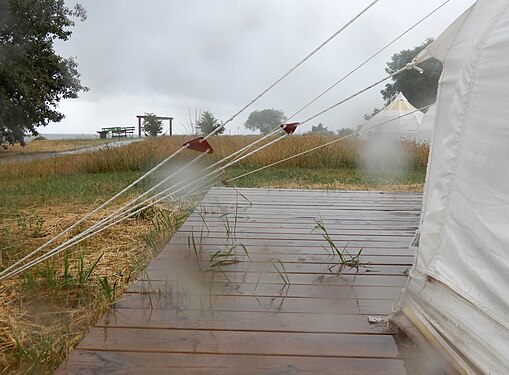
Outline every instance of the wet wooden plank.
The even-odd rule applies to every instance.
[[[309,314],[297,314],[287,315],[271,312],[264,312],[216,311],[212,309],[207,310],[167,309],[151,310],[139,309],[119,310],[109,310],[97,323],[95,327],[122,328],[139,328],[162,329],[190,330],[225,331],[280,332],[361,334],[385,334],[385,329],[383,325],[372,327],[365,316],[350,314],[321,313],[320,319],[310,319]]]
[[[188,296],[184,299],[177,295],[155,295],[132,293],[134,294],[124,294],[115,304],[115,310],[124,309],[145,309],[149,311],[168,309],[211,311],[267,312],[285,314],[331,314],[383,315],[390,314],[393,300],[360,300],[350,299],[344,300],[324,298],[303,299],[290,297],[278,298],[255,296],[212,296]]]
[[[328,253],[322,248],[322,254],[293,254],[289,253],[283,254],[276,253],[278,259],[286,264],[294,263],[319,264],[332,265],[337,263],[337,258],[332,253]],[[390,256],[378,255],[363,255],[364,251],[359,255],[360,262],[369,267],[371,265],[411,265],[413,260],[413,255],[409,254],[405,255],[394,255]],[[249,248],[249,258],[240,250],[236,256],[238,260],[248,263],[266,263],[273,258],[274,254],[273,252],[254,252]],[[355,257],[360,249],[353,250],[352,248],[349,252]],[[158,257],[159,261],[163,262],[168,258],[162,257]],[[212,255],[220,248],[213,248],[211,255]],[[188,250],[186,247],[186,253]]]
[[[380,275],[372,274],[352,274],[348,275],[344,274],[339,275],[331,273],[318,274],[300,273],[287,273],[292,285],[336,285],[359,286],[384,286],[403,287],[406,283],[406,275],[402,274],[397,276]],[[240,283],[257,284],[274,284],[281,285],[282,280],[280,276],[276,271],[268,272],[261,274],[254,272],[232,272],[224,270],[228,277],[230,283],[236,284]],[[140,276],[139,280],[152,281],[164,281],[173,279],[173,274],[171,270],[163,269],[152,269],[145,272]]]
[[[231,227],[235,226],[235,228],[243,233],[259,233],[261,232],[275,234],[300,234],[304,233],[312,235],[323,236],[322,232],[316,228],[316,225],[309,225],[297,224],[285,226],[281,225],[280,226],[240,221],[238,222],[228,222]],[[406,229],[395,228],[395,229],[375,227],[375,228],[358,227],[350,229],[345,229],[340,226],[328,225],[327,228],[328,233],[332,235],[358,235],[389,236],[412,235],[415,233],[415,227],[409,227]],[[180,232],[200,231],[202,228],[205,233],[219,233],[223,235],[227,235],[226,227],[226,223],[222,221],[218,223],[205,222],[201,221],[195,222],[188,222],[180,228]]]
[[[402,287],[376,286],[323,285],[284,285],[282,281],[280,284],[235,284],[217,283],[211,286],[211,296],[222,295],[251,295],[264,297],[322,298],[341,299],[381,299],[394,300],[400,293]],[[170,281],[149,281],[139,280],[131,285],[126,292],[129,293],[150,293],[154,294],[169,293],[183,293],[191,295],[196,293],[191,289],[187,289],[179,283]]]
[[[96,374],[136,375],[147,373],[153,375],[184,374],[269,375],[286,375],[307,374],[338,375],[338,369],[346,369],[340,374],[357,375],[405,375],[406,371],[403,361],[398,359],[334,358],[308,356],[304,357],[288,356],[265,356],[200,354],[148,353],[76,350],[71,353],[67,362],[57,371],[55,375]]]
[[[298,246],[291,244],[275,246],[270,245],[257,245],[250,243],[248,250],[250,255],[263,254],[273,254],[284,255],[288,254],[301,255],[320,255],[329,254],[323,246],[328,244],[324,243],[315,243],[311,246]],[[361,255],[372,256],[384,256],[388,257],[397,256],[413,256],[413,252],[408,247],[406,243],[388,245],[384,244],[371,243],[364,246],[359,246],[352,242],[345,242],[341,248],[339,242],[335,242],[336,246],[341,249],[348,245],[347,250],[357,253],[362,248]],[[171,251],[163,252],[154,259],[167,259],[173,253],[177,252],[186,256],[193,244],[189,245],[187,241],[184,243],[171,243]],[[205,248],[212,246],[227,246],[232,243],[217,241],[213,242],[207,241]],[[199,245],[199,240],[196,244]]]
[[[407,274],[409,266],[403,265],[372,265],[367,269],[360,268],[359,270],[355,269],[345,268],[341,273],[345,275],[363,275],[367,274],[384,275],[398,276]],[[287,263],[285,265],[286,273],[291,274],[313,274],[317,275],[330,274],[329,267],[331,266],[327,264],[303,264]],[[227,269],[228,272],[253,272],[258,273],[273,272],[274,270],[273,265],[269,263],[238,263]],[[158,260],[150,263],[146,270],[165,270],[170,266],[171,262],[164,260]],[[202,270],[207,264],[207,262],[202,262]],[[198,265],[194,264],[193,267],[198,269]]]
[[[267,248],[273,247],[298,247],[300,248],[321,247],[329,244],[324,240],[318,239],[314,241],[303,240],[266,238],[252,238],[248,242],[238,238],[238,242],[248,246],[263,246]],[[412,240],[410,237],[401,239],[397,241],[379,241],[363,240],[359,241],[352,237],[353,238],[335,240],[334,243],[338,248],[342,248],[348,246],[356,248],[375,247],[383,247],[390,251],[391,248],[395,247],[399,248],[406,247],[407,249]],[[209,238],[206,242],[202,240],[201,245],[223,245],[229,243],[228,239],[214,238]],[[192,238],[187,235],[177,235],[171,243],[174,244],[187,245]],[[195,235],[195,242],[200,245],[199,235]]]
[[[110,328],[94,327],[82,341],[76,347],[81,350],[106,350],[143,352],[209,354],[226,354],[298,356],[369,358],[399,358],[399,352],[394,339],[389,335],[301,333],[222,331],[131,328]]]
[[[290,233],[281,231],[280,233],[266,231],[250,232],[240,231],[239,228],[235,228],[236,232],[228,232],[228,236],[225,232],[203,231],[197,229],[181,230],[176,238],[182,237],[186,239],[192,234],[197,238],[206,239],[220,239],[223,241],[226,239],[234,239],[248,243],[250,239],[290,240],[295,241],[295,240],[318,241],[323,242],[325,237],[320,233],[303,230],[299,233]],[[388,233],[383,235],[363,232],[363,234],[343,234],[329,233],[329,237],[334,241],[346,241],[349,239],[354,239],[358,242],[363,241],[367,241],[394,242],[403,239],[412,240],[413,234],[409,232],[405,233],[395,234]],[[234,231],[233,227],[228,230]]]

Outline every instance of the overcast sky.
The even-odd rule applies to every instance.
[[[59,109],[67,116],[61,123],[48,125],[41,133],[66,133],[91,134],[105,126],[136,126],[136,115],[148,112],[174,117],[174,133],[186,133],[185,125],[189,122],[189,112],[209,110],[222,121],[227,119],[364,8],[371,0],[126,0],[80,0],[89,15],[85,22],[77,22],[72,38],[55,46],[62,56],[76,56],[83,84],[91,88],[78,99],[62,101]],[[227,126],[226,134],[246,133],[243,124],[251,111],[266,108],[282,109],[289,116],[445,0],[381,0],[352,25],[289,77]],[[301,120],[344,98],[385,76],[385,64],[393,54],[403,49],[415,47],[429,37],[436,37],[458,16],[472,4],[475,0],[451,0],[447,5],[300,115],[295,121]],[[320,122],[330,129],[354,128],[362,122],[362,115],[383,104],[379,86],[303,126],[302,133]],[[75,2],[66,1],[70,7]]]

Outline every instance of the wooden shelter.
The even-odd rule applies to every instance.
[[[163,121],[168,120],[169,122],[169,133],[168,135],[172,136],[172,127],[173,117],[156,116],[158,117],[156,118]],[[139,137],[141,137],[142,127],[142,123],[144,118],[148,116],[144,115],[137,115],[138,123],[138,133]]]

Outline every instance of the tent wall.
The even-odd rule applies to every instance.
[[[416,138],[417,142],[423,142],[429,144],[431,143],[433,133],[433,129],[435,120],[436,109],[435,104],[428,109],[418,127],[417,132],[417,136]]]
[[[416,59],[423,60],[431,56],[441,58],[444,64],[436,105],[435,126],[425,191],[420,229],[414,241],[416,257],[401,303],[401,310],[433,341],[441,346],[464,373],[509,374],[509,173],[506,166],[509,162],[509,26],[509,0],[480,0]]]

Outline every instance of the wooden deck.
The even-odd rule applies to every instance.
[[[342,192],[307,190],[223,189],[212,190],[159,256],[152,261],[141,278],[126,291],[112,309],[105,314],[60,367],[56,374],[312,374],[408,374],[407,368],[394,338],[383,326],[370,324],[367,316],[389,314],[393,303],[404,286],[413,255],[408,249],[419,221],[421,193]],[[322,220],[336,246],[353,254],[362,249],[361,262],[369,262],[369,268],[345,269],[340,276],[328,270],[337,260],[322,247],[328,245],[316,227],[316,220]],[[226,252],[232,247],[237,256],[234,264],[211,267],[209,260],[218,251]],[[217,255],[215,259],[231,259]],[[290,284],[283,283],[287,276]]]

